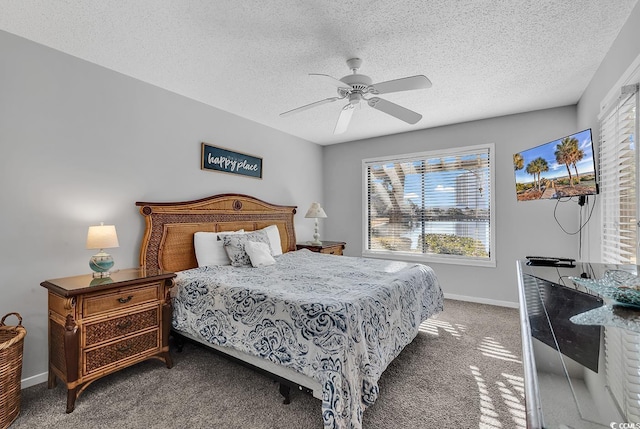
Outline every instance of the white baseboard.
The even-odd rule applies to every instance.
[[[48,381],[48,374],[49,373],[45,372],[44,373],[38,374],[21,380],[21,389],[23,389]]]
[[[475,297],[465,296],[453,294],[444,293],[444,298],[449,299],[463,301],[492,305],[504,307],[515,308],[519,308],[519,303],[515,302],[495,300]]]

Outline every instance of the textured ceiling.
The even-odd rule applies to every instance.
[[[491,117],[576,103],[638,0],[603,1],[515,0],[302,0],[296,1],[228,0],[0,0],[0,29],[15,34],[304,139],[323,145]],[[345,60],[356,56],[364,60],[360,72],[379,82],[423,73],[434,83],[432,88],[379,96],[424,115],[418,123],[412,126],[367,106],[356,110],[346,133],[334,136],[333,129],[344,101],[333,102],[284,118],[279,113],[335,95],[337,88],[307,74],[320,73],[340,78],[350,73]]]

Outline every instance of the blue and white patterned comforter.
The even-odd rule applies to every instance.
[[[173,327],[216,345],[229,347],[264,358],[316,379],[323,388],[322,416],[325,428],[356,429],[362,428],[362,413],[377,399],[379,378],[388,365],[417,335],[420,323],[443,309],[443,295],[434,272],[427,266],[413,263],[320,254],[302,250],[276,256],[276,264],[260,268],[221,266],[197,268],[177,273],[178,292],[174,300]]]

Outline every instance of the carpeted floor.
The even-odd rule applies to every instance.
[[[268,378],[214,354],[205,348],[188,343],[181,354],[173,352],[174,367],[170,370],[157,360],[147,361],[96,381],[79,397],[74,413],[65,414],[66,390],[60,382],[56,389],[48,390],[45,383],[23,390],[21,414],[10,428],[14,429],[31,428],[238,428],[283,429],[322,428],[320,401],[305,393],[293,392],[291,404],[284,406],[276,384]],[[445,300],[445,311],[436,318],[423,323],[423,329],[412,343],[391,363],[380,380],[380,395],[376,403],[364,412],[364,429],[417,428],[471,428],[488,429],[525,427],[520,332],[518,310],[459,301]]]

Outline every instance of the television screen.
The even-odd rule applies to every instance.
[[[545,199],[556,199],[566,197],[592,195],[597,193],[596,175],[591,128],[523,151],[513,155],[517,200],[522,201]]]

